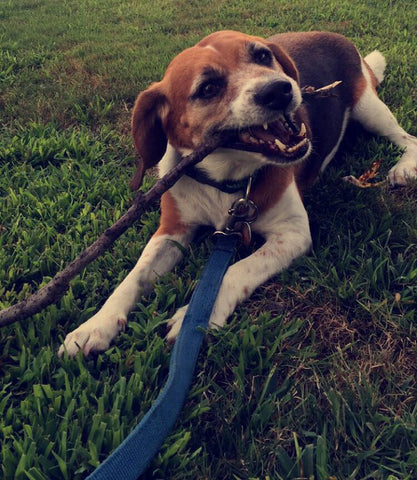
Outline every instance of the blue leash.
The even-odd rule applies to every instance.
[[[168,377],[166,384],[149,411],[145,415],[141,421],[128,436],[106,460],[86,479],[88,480],[136,480],[145,470],[152,459],[156,454],[171,430],[181,410],[190,387],[199,352],[205,333],[213,306],[224,275],[233,256],[239,235],[219,235],[215,246],[203,271],[191,300],[181,328],[172,352]]]

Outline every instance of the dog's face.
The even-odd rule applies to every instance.
[[[248,152],[261,163],[287,164],[307,158],[312,147],[305,126],[299,118],[298,109],[302,101],[296,67],[286,53],[277,46],[262,39],[235,32],[227,31],[212,34],[193,47],[181,52],[169,65],[163,79],[140,94],[136,102],[132,119],[132,127],[136,148],[142,158],[132,184],[135,189],[139,186],[145,169],[156,164],[163,156],[168,141],[177,151],[186,152],[204,144],[214,133],[224,135],[224,147]]]

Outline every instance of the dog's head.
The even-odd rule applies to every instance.
[[[152,85],[137,97],[132,118],[132,129],[135,145],[140,156],[137,170],[131,184],[134,189],[139,187],[146,169],[156,164],[164,155],[168,142],[179,152],[186,153],[205,143],[213,134],[224,134],[224,143],[222,147],[249,152],[251,157],[262,163],[287,164],[307,158],[312,147],[305,126],[299,118],[299,108],[302,100],[297,69],[290,57],[278,46],[263,39],[231,31],[224,31],[215,33],[205,38],[195,46],[184,51],[174,58],[161,81]]]

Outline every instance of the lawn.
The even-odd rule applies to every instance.
[[[208,334],[200,355],[195,380],[177,424],[143,478],[151,479],[278,479],[417,479],[417,323],[417,187],[360,189],[342,181],[343,175],[360,175],[377,159],[382,159],[381,179],[401,154],[391,145],[357,130],[358,142],[345,141],[337,158],[306,197],[314,243],[313,252],[263,286],[233,314],[226,329]],[[123,214],[133,199],[127,184],[133,172],[134,156],[129,124],[134,99],[150,82],[159,80],[172,56],[207,34],[218,29],[236,29],[266,37],[279,31],[324,29],[341,33],[353,40],[365,55],[377,47],[388,59],[387,76],[380,93],[406,130],[417,136],[417,11],[414,0],[210,0],[0,0],[0,308],[11,306],[46,283]],[[167,376],[171,347],[165,341],[166,322],[177,308],[187,302],[211,248],[210,236],[202,236],[188,251],[182,264],[160,280],[153,293],[136,305],[127,330],[108,351],[93,358],[58,359],[56,352],[66,333],[91,316],[128,272],[159,222],[156,208],[71,283],[65,298],[30,319],[0,329],[0,478],[24,480],[84,479],[126,437],[155,400]],[[145,189],[155,180],[147,176]]]

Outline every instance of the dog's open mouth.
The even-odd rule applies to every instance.
[[[302,159],[309,151],[311,142],[307,135],[307,131],[303,122],[299,127],[287,116],[282,116],[280,119],[273,122],[265,123],[260,126],[252,126],[233,133],[227,143],[227,148],[250,151],[260,153],[279,163],[284,163],[296,161]]]

